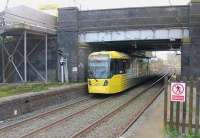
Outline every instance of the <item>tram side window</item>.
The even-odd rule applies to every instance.
[[[126,71],[126,62],[122,62],[124,61],[122,60],[113,59],[111,62],[111,76],[115,74],[124,74]]]
[[[115,60],[111,60],[111,64],[110,68],[111,76],[115,74],[116,74],[117,66],[116,61]]]
[[[126,60],[125,67],[125,72],[128,73],[132,73],[131,64],[130,60]]]
[[[119,74],[123,74],[126,73],[126,61],[124,60],[120,60],[119,62],[120,68],[119,67],[120,71],[119,69]]]

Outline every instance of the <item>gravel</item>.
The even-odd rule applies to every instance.
[[[20,125],[16,128],[9,129],[9,131],[6,131],[0,132],[0,137],[3,137],[10,138],[23,136],[24,134],[29,133],[34,130],[47,125],[61,118],[63,118],[71,114],[81,110],[85,108],[86,107],[88,107],[101,100],[101,99],[94,98],[90,100],[85,102],[79,103],[69,107],[52,113],[46,116],[41,118],[37,118],[33,120],[27,122]],[[73,102],[68,103],[69,104]]]
[[[83,96],[81,97],[69,100],[63,103],[50,106],[49,106],[45,108],[34,111],[29,113],[23,114],[23,115],[12,118],[5,120],[0,121],[0,128],[1,128],[8,125],[15,123],[19,121],[22,121],[23,120],[39,114],[52,110],[59,107],[68,105],[74,103],[83,99],[88,98],[88,96]]]
[[[43,131],[38,135],[35,137],[43,137],[47,136],[56,137],[60,137],[64,136],[66,137],[70,137],[75,133],[79,131],[95,121],[104,116],[113,110],[114,110],[131,98],[136,95],[147,87],[149,86],[147,85],[145,86],[139,87],[132,90],[128,92],[119,94],[114,96],[111,100],[99,105],[92,109],[72,119],[65,122],[65,121],[58,125],[45,131]]]
[[[84,137],[91,138],[101,138],[99,137],[106,138],[114,138],[118,135],[116,135],[119,131],[120,127],[124,127],[129,121],[132,117],[134,113],[135,114],[141,110],[147,102],[149,102],[152,96],[153,97],[156,93],[156,88],[155,88],[145,93],[144,93],[132,102],[128,106],[118,113],[111,118],[106,122],[105,122],[98,127],[96,128],[92,131],[86,136]]]

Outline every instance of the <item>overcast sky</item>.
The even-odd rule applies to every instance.
[[[9,0],[9,4],[8,7],[12,7],[20,5],[25,5],[33,8],[38,9],[42,6],[48,4],[55,5],[59,7],[65,7],[76,6],[83,10],[100,9],[112,8],[131,7],[151,6],[155,6],[170,5],[170,2],[168,1],[171,1],[171,4],[176,5],[184,5],[188,4],[190,0]],[[7,0],[0,0],[0,11],[4,9],[5,5]]]

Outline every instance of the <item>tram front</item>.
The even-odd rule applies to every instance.
[[[109,87],[110,69],[110,58],[108,54],[100,54],[94,53],[90,55],[88,59],[88,87],[89,93],[109,93]]]

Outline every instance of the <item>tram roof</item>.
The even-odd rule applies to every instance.
[[[116,51],[102,51],[98,52],[95,52],[91,53],[89,57],[93,56],[102,55],[108,55],[111,57],[109,58],[116,59],[129,59],[129,56],[123,53]]]

